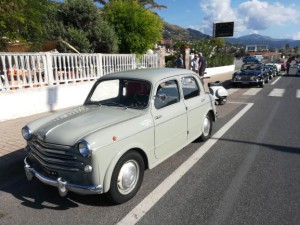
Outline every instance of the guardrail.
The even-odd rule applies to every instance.
[[[102,76],[110,73],[134,69],[140,67],[149,67],[158,68],[158,54],[148,55],[143,55],[139,61],[135,54],[78,54],[56,53],[0,53],[0,91],[5,91],[44,86],[52,86],[64,84],[95,80]]]

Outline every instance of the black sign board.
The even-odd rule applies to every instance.
[[[234,30],[234,22],[226,22],[222,23],[215,23],[214,26],[214,35],[212,36],[217,37],[229,37],[233,36]]]

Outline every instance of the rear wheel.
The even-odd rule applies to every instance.
[[[112,175],[110,189],[108,193],[109,198],[115,203],[118,204],[124,203],[134,197],[141,185],[143,180],[144,172],[145,167],[143,158],[138,152],[134,151],[129,151],[120,159],[116,165]]]
[[[212,129],[212,124],[213,126],[212,121],[213,123],[212,118],[212,117],[210,113],[208,113],[205,117],[203,121],[203,124],[202,133],[200,137],[200,141],[205,141],[209,139],[211,135]]]

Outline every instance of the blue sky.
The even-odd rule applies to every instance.
[[[203,33],[212,35],[212,27],[213,23],[224,22],[229,22],[233,21],[235,24],[234,33],[234,37],[238,37],[254,33],[275,38],[285,38],[297,40],[300,40],[300,4],[299,0],[230,0],[155,0],[156,3],[167,6],[166,9],[155,10],[166,22],[186,28],[190,28],[201,31]]]

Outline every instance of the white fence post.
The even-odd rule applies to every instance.
[[[102,77],[103,75],[103,65],[102,61],[103,55],[101,53],[97,54],[98,58],[97,56],[97,62],[98,72],[97,74],[98,78]]]
[[[54,53],[49,52],[39,53],[4,53],[0,52],[0,91],[4,91],[36,87],[60,85],[74,83],[81,81],[89,81],[97,79],[110,73],[130,70],[138,68],[151,67],[155,68],[159,66],[158,60],[158,55],[152,54],[145,55],[139,58],[134,54],[86,54]]]
[[[51,53],[47,53],[45,54],[46,58],[46,63],[45,74],[45,78],[49,81],[47,82],[49,86],[53,86],[54,79],[53,74],[52,59],[52,55]]]

